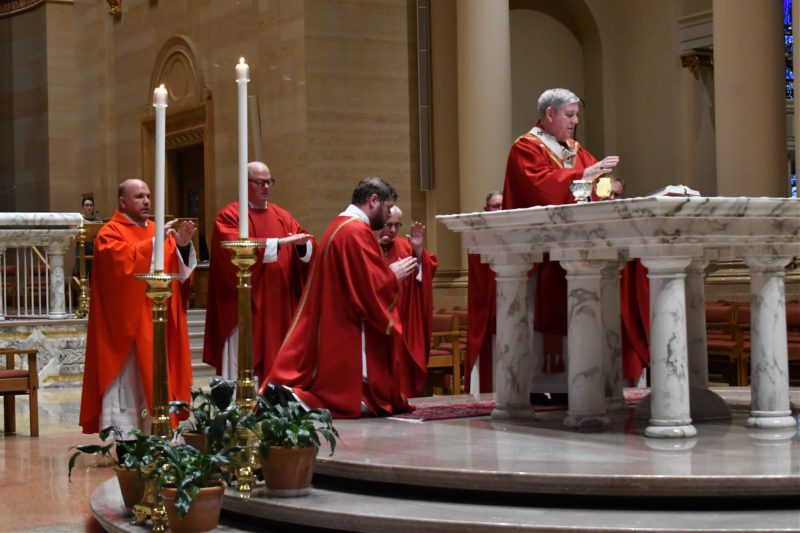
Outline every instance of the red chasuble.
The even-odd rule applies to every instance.
[[[132,348],[135,350],[140,379],[151,410],[153,383],[153,351],[152,300],[146,297],[146,283],[136,279],[134,275],[150,271],[154,232],[154,226],[149,220],[146,227],[138,226],[117,211],[112,219],[101,228],[94,242],[93,270],[80,419],[84,433],[97,433],[103,397],[108,387],[120,372]],[[167,308],[166,342],[167,348],[168,400],[190,401],[192,373],[186,314],[190,281],[181,284],[177,280],[172,283],[172,294],[166,302]],[[168,238],[165,242],[164,267],[166,272],[178,273],[179,260],[174,239]]]
[[[467,329],[468,339],[465,372],[465,383],[468,393],[470,384],[469,376],[475,363],[480,355],[479,366],[480,392],[493,392],[493,349],[492,336],[496,330],[496,287],[495,274],[491,269],[489,264],[481,263],[480,254],[468,254],[468,325]]]
[[[291,322],[292,315],[298,305],[308,266],[297,257],[294,245],[279,249],[277,262],[263,263],[264,248],[256,250],[256,262],[251,268],[251,282],[253,359],[254,371],[261,381],[269,374],[276,355]],[[222,208],[215,221],[212,242],[203,359],[222,373],[222,351],[225,343],[238,322],[238,300],[236,268],[231,261],[231,251],[221,247],[221,242],[239,239],[238,200]],[[290,234],[307,233],[292,217],[289,212],[269,202],[267,210],[248,209],[250,239],[283,238]]]
[[[269,377],[269,382],[290,386],[309,407],[329,409],[335,418],[359,418],[362,400],[376,415],[386,415],[410,410],[408,403],[403,401],[393,378],[392,335],[402,335],[394,307],[398,298],[399,288],[395,275],[386,265],[374,234],[367,224],[354,217],[339,215],[329,226],[312,261],[311,271],[296,314]],[[363,375],[362,357],[366,367],[366,380]]]
[[[570,191],[571,182],[582,177],[585,168],[598,161],[574,140],[570,139],[567,144],[575,156],[573,169],[564,167],[562,154],[556,154],[534,134],[526,133],[515,141],[511,148],[507,162],[503,199],[503,209],[576,203]],[[544,333],[544,353],[561,353],[561,337],[567,335],[567,292],[566,271],[556,262],[546,261],[534,266],[538,273],[534,320],[534,330]],[[634,272],[628,265],[622,271],[621,294],[629,296],[621,300],[623,343],[628,349],[623,349],[623,368],[629,371],[649,365],[649,354],[645,330],[641,329],[641,316],[648,316],[649,310],[646,270],[637,260]],[[633,285],[641,290],[639,294],[627,292]],[[637,281],[628,280],[633,274],[642,278]],[[641,372],[637,376],[625,374],[628,379],[637,379]],[[636,334],[635,338],[624,338]]]
[[[403,336],[396,336],[394,377],[403,399],[416,397],[424,385],[427,378],[427,366],[430,348],[433,305],[433,292],[432,283],[438,264],[436,256],[423,248],[420,260],[422,269],[422,282],[418,281],[416,272],[400,282],[400,294],[398,299],[397,310],[403,332]],[[389,248],[384,250],[384,257],[387,265],[413,255],[413,249],[408,239],[397,237]]]

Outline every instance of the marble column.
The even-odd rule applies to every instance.
[[[50,266],[49,281],[49,300],[48,319],[59,319],[68,318],[65,305],[64,255],[66,250],[66,245],[55,244],[47,246],[48,261]]]
[[[564,426],[583,429],[600,429],[608,426],[610,421],[606,414],[604,387],[605,383],[604,362],[604,332],[601,299],[601,271],[606,265],[606,261],[596,260],[561,260],[561,266],[567,271],[568,295],[568,352],[571,356],[567,365],[569,398],[568,412],[564,422]]]
[[[651,375],[650,414],[649,425],[645,431],[645,436],[657,438],[683,438],[696,436],[697,432],[692,424],[689,392],[685,289],[685,272],[692,259],[688,257],[675,257],[665,256],[641,258],[642,263],[648,270],[650,293],[650,321]]]
[[[529,258],[512,262],[492,260],[490,265],[496,274],[496,288],[497,316],[494,371],[495,375],[496,406],[492,414],[493,418],[513,418],[534,417],[529,395],[530,357],[528,352],[529,334],[527,323],[527,286],[528,272],[533,261],[530,256]]]
[[[620,272],[625,263],[621,261],[607,261],[601,272],[601,299],[603,334],[604,392],[607,410],[617,410],[625,408],[624,393],[624,386],[621,349]]]
[[[709,261],[705,259],[694,259],[686,269],[686,303],[689,380],[690,387],[708,387],[708,367],[704,288],[704,273]]]
[[[717,193],[725,196],[776,197],[787,196],[786,110],[785,105],[783,33],[781,3],[776,1],[728,0],[713,0],[714,99]],[[763,176],[759,180],[752,176]]]
[[[784,276],[786,267],[792,258],[785,256],[755,256],[743,258],[750,269],[751,321],[751,412],[747,422],[748,427],[772,429],[796,427],[797,423],[791,412],[789,393],[788,358]]]
[[[458,136],[460,207],[461,212],[481,211],[487,191],[502,188],[508,150],[513,140],[512,135],[510,24],[508,2],[479,0],[459,0],[456,5],[457,18]]]

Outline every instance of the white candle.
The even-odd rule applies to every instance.
[[[249,236],[248,219],[248,174],[247,170],[248,160],[247,115],[247,85],[249,81],[249,66],[245,63],[244,58],[240,58],[239,62],[236,66],[236,82],[238,86],[238,134],[239,150],[238,154],[239,186],[239,232],[241,240],[247,240]]]
[[[153,104],[156,113],[155,124],[155,217],[154,271],[159,272],[164,272],[164,227],[165,205],[165,118],[168,92],[162,84],[154,90]]]

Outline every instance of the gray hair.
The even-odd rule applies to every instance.
[[[390,214],[392,215],[396,215],[401,218],[402,218],[403,213],[401,209],[396,205],[393,205],[390,209]]]
[[[557,111],[563,106],[580,102],[580,98],[568,89],[558,88],[553,88],[545,91],[541,94],[538,100],[538,110],[540,118],[544,118],[545,110],[549,107],[553,109],[553,111]]]

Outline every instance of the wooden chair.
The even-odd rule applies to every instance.
[[[798,385],[792,381],[792,369],[793,363],[800,363],[800,303],[796,302],[790,302],[786,304],[787,316],[787,329],[788,357],[790,368],[790,385]]]
[[[750,363],[751,341],[750,303],[741,303],[737,305],[737,315],[736,319],[737,327],[737,340],[741,356],[741,359],[739,384],[743,386],[750,386]]]
[[[39,437],[38,408],[38,386],[37,363],[37,350],[13,349],[0,349],[0,356],[5,356],[6,363],[5,368],[0,368],[0,393],[3,397],[4,403],[4,433],[9,434],[16,433],[15,408],[15,395],[29,395],[30,411],[30,437]],[[25,355],[26,353],[28,358],[28,370],[15,369],[15,355]]]
[[[728,368],[733,367],[733,372],[729,379],[732,385],[740,385],[741,367],[743,363],[737,337],[736,313],[737,309],[735,305],[727,302],[706,302],[705,307],[708,362],[710,367],[716,363],[722,363]]]
[[[452,375],[452,381],[451,394],[458,394],[462,393],[461,372],[463,360],[462,351],[460,345],[460,332],[458,328],[458,320],[455,315],[446,313],[434,313],[432,320],[432,341],[428,365],[428,370],[443,368],[451,369]]]

